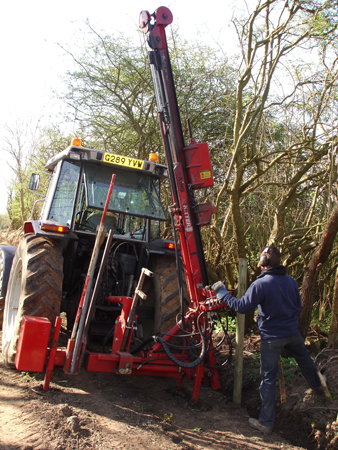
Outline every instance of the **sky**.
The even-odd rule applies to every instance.
[[[0,8],[0,46],[2,62],[0,76],[0,214],[6,213],[7,193],[7,185],[12,173],[7,163],[9,157],[5,149],[6,126],[12,128],[19,124],[35,124],[39,119],[44,123],[55,123],[63,105],[55,99],[55,93],[62,90],[62,77],[70,66],[71,62],[62,47],[70,48],[75,40],[87,19],[95,30],[108,32],[123,31],[127,36],[138,38],[138,21],[140,10],[147,10],[151,13],[160,6],[167,6],[173,13],[173,24],[179,28],[179,32],[184,38],[192,39],[199,34],[199,39],[211,45],[218,43],[225,44],[225,51],[236,37],[230,25],[232,10],[235,0],[211,0],[197,3],[193,0],[170,0],[166,3],[152,0],[129,0],[125,1],[103,0],[60,0],[56,3],[39,0],[18,0],[14,2],[2,2]]]

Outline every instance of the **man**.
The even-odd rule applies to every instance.
[[[260,257],[260,264],[262,272],[252,284],[242,298],[236,298],[229,294],[222,282],[215,283],[212,287],[216,294],[218,299],[222,299],[225,304],[237,312],[244,314],[252,311],[258,306],[258,315],[257,322],[261,337],[261,376],[260,393],[262,404],[258,421],[250,417],[248,425],[264,433],[271,434],[275,416],[275,390],[278,362],[283,346],[287,349],[292,357],[296,360],[303,374],[311,388],[317,393],[321,393],[321,382],[318,376],[316,367],[305,346],[304,341],[301,335],[298,316],[301,310],[301,301],[296,281],[291,276],[287,275],[285,267],[280,264],[280,252],[275,246],[268,246],[262,250]]]

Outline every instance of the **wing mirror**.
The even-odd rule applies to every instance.
[[[41,175],[32,173],[30,178],[29,185],[29,189],[35,191],[38,189],[40,178],[40,176]]]

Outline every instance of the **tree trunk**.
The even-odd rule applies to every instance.
[[[25,219],[25,214],[24,197],[24,191],[21,187],[20,192],[20,205],[21,213],[20,211],[21,221],[22,222],[21,224],[23,227]]]
[[[320,269],[327,259],[332,249],[333,243],[338,230],[338,205],[336,205],[328,221],[319,244],[309,264],[308,269],[304,276],[302,286],[302,302],[303,308],[300,317],[300,322],[301,332],[304,338],[306,336],[312,317],[312,310],[315,297],[315,288],[317,276]]]
[[[328,347],[337,348],[338,348],[338,267],[336,271],[334,290],[332,304],[332,315],[330,327],[328,337]]]
[[[240,206],[240,197],[238,193],[233,191],[231,194],[231,206],[233,222],[235,235],[236,236],[238,255],[239,258],[244,258],[246,254],[245,241],[244,236],[243,223],[241,215]]]

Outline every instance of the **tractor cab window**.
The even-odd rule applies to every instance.
[[[105,204],[112,175],[112,172],[116,174],[115,182],[108,208],[109,211],[145,217],[153,219],[166,220],[166,215],[161,204],[158,191],[153,178],[143,172],[131,172],[124,170],[103,166],[87,165],[85,172],[85,184],[88,207],[103,209]]]
[[[158,180],[142,172],[136,173],[104,166],[86,164],[77,209],[75,228],[82,231],[95,232],[96,228],[100,223],[111,180],[112,173],[116,173],[116,177],[104,224],[109,229],[114,229],[114,235],[132,239],[147,240],[148,219],[166,220],[166,216],[159,198]]]
[[[61,170],[54,196],[49,213],[48,219],[69,227],[71,222],[75,199],[80,171],[80,162],[74,161],[63,161]]]

